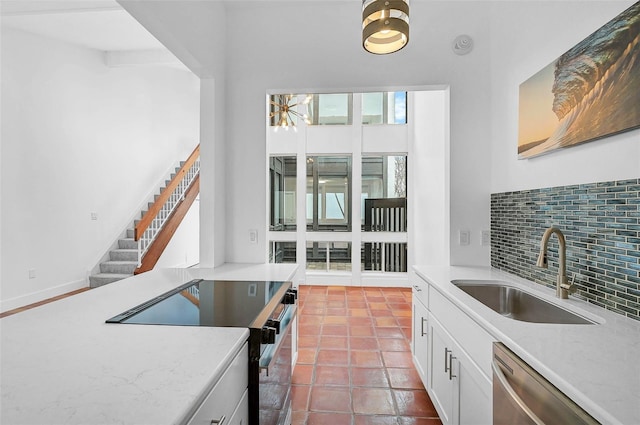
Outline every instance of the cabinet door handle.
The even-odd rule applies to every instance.
[[[421,317],[421,336],[425,336],[426,334],[424,330],[424,328],[425,322],[428,320],[423,317],[422,319]]]
[[[444,371],[445,373],[449,372],[450,374],[450,366],[448,366],[448,359],[450,359],[450,354],[451,350],[449,350],[445,347],[444,353],[445,353],[444,365],[445,367]]]
[[[450,351],[449,358],[449,380],[451,380],[456,377],[458,376],[454,375],[453,375],[452,371],[453,367],[453,359],[456,359],[456,357],[452,355],[452,351]]]
[[[212,419],[210,423],[210,425],[222,425],[226,418],[224,414],[220,419]]]

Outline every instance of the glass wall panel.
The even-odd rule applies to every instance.
[[[296,242],[284,242],[270,241],[269,246],[269,263],[296,263]]]
[[[406,195],[407,157],[403,155],[390,155],[386,156],[367,156],[362,159],[361,224],[363,231],[381,231],[406,232]]]
[[[406,124],[406,115],[407,109],[406,92],[376,92],[372,93],[363,93],[362,98],[362,123],[367,125],[370,124]]]
[[[326,271],[328,267],[327,264],[327,242],[316,242],[306,241],[306,270],[317,271]]]
[[[296,156],[274,156],[270,157],[269,166],[270,190],[270,230],[275,231],[292,231],[296,230]]]
[[[383,242],[362,243],[361,262],[361,271],[407,272],[407,243]]]
[[[313,94],[310,103],[310,120],[312,125],[352,125],[352,93],[341,93],[339,94]]]
[[[351,224],[350,202],[351,196],[351,156],[309,156],[307,160],[307,188],[306,195],[307,231],[351,231]]]
[[[352,271],[351,258],[351,242],[317,242],[307,241],[307,259],[306,270],[313,271],[325,271],[329,272],[344,271]]]

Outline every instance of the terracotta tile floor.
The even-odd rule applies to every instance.
[[[292,399],[293,425],[435,425],[441,423],[413,365],[410,349],[411,335],[411,290],[407,288],[362,288],[306,285],[299,288],[299,350],[297,363],[293,375]]]

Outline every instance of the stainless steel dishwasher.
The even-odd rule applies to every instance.
[[[501,343],[497,342],[493,344],[493,425],[508,425],[533,424],[537,425],[568,424],[574,425],[585,424],[600,424],[596,420]]]

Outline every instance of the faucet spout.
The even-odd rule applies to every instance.
[[[567,299],[569,294],[569,290],[571,286],[568,282],[566,274],[566,242],[563,233],[557,227],[550,227],[545,232],[542,237],[540,250],[537,262],[537,267],[548,268],[547,248],[550,237],[554,234],[557,236],[559,245],[558,274],[556,286],[556,296],[563,299]]]

